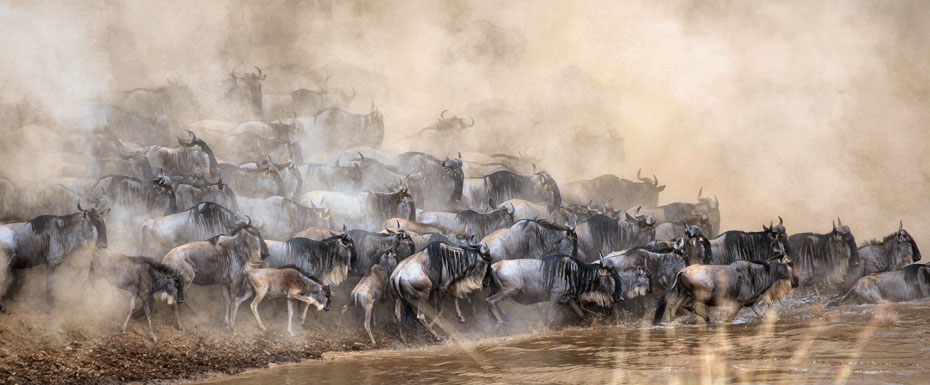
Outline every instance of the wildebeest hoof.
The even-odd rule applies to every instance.
[[[182,327],[178,327],[177,330],[181,332],[183,332],[186,330]]]
[[[466,322],[466,321],[463,317],[459,317],[458,320],[460,323],[465,324]]]

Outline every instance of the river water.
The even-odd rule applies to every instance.
[[[826,310],[820,305],[789,306],[761,320],[747,311],[733,324],[678,324],[674,326],[608,327],[540,332],[517,336],[450,342],[424,348],[334,354],[326,359],[251,371],[239,375],[210,379],[209,384],[257,384],[352,383],[375,384],[400,383],[485,383],[516,384],[537,383],[594,384],[617,383],[672,383],[695,384],[748,383],[798,384],[803,383],[881,383],[930,384],[930,302],[870,306],[848,306]]]

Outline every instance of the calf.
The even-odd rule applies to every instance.
[[[375,303],[380,302],[388,292],[389,276],[397,264],[397,255],[393,249],[389,249],[381,255],[379,263],[371,267],[370,273],[363,277],[353,289],[351,295],[354,301],[356,307],[361,306],[365,312],[364,326],[373,344],[376,343],[371,331],[372,315],[372,311]]]
[[[872,274],[859,279],[848,293],[836,301],[831,302],[828,306],[837,306],[847,303],[879,303],[912,301],[930,298],[930,266],[922,264],[911,264],[901,270]]]
[[[258,313],[258,306],[265,296],[276,297],[286,297],[288,302],[288,333],[293,337],[292,322],[295,301],[305,302],[306,306],[301,317],[301,326],[311,305],[318,309],[328,311],[330,307],[331,290],[329,285],[324,285],[319,279],[302,273],[296,266],[288,265],[281,268],[267,268],[247,269],[245,273],[245,282],[243,294],[238,297],[232,310],[231,323],[231,328],[234,329],[235,321],[238,308],[243,302],[254,296],[250,306],[253,314],[261,330],[265,331],[266,329]]]

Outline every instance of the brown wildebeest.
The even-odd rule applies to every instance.
[[[245,284],[243,294],[238,297],[232,310],[231,320],[231,328],[234,329],[238,307],[245,301],[254,296],[250,306],[252,312],[261,330],[265,331],[266,329],[258,313],[258,306],[265,297],[286,297],[288,305],[288,333],[293,336],[292,322],[295,300],[307,303],[300,320],[302,325],[311,304],[319,310],[329,311],[330,307],[331,290],[329,285],[324,285],[319,279],[301,272],[297,266],[290,265],[279,268],[255,268],[247,267],[245,271]]]
[[[850,291],[838,300],[831,302],[828,306],[837,306],[848,303],[879,303],[912,301],[930,298],[930,266],[922,264],[911,264],[901,270],[872,274],[859,279]]]
[[[397,264],[396,253],[393,249],[389,249],[380,256],[379,263],[371,267],[370,273],[363,277],[353,289],[351,293],[356,309],[360,306],[364,309],[365,313],[364,318],[364,326],[373,344],[376,343],[371,331],[371,325],[373,321],[372,312],[375,303],[380,302],[389,291],[388,283],[389,281],[389,276]],[[347,309],[344,307],[343,312]]]
[[[739,261],[726,265],[692,265],[684,268],[679,272],[671,289],[660,299],[654,318],[654,324],[662,323],[666,311],[673,319],[679,308],[684,307],[691,310],[709,322],[710,320],[705,307],[723,307],[728,313],[727,322],[731,322],[743,307],[756,306],[762,296],[781,280],[791,280],[791,287],[798,287],[798,278],[792,272],[790,259],[784,255],[784,249],[776,244],[776,254],[781,257],[759,262]],[[703,305],[705,309],[702,313],[697,311],[697,304]],[[753,310],[759,312],[758,308]]]

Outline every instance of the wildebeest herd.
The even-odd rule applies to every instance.
[[[232,109],[254,118],[238,123],[204,119],[189,88],[175,81],[159,88],[129,90],[111,104],[101,106],[108,118],[93,134],[93,155],[86,163],[85,174],[42,185],[22,185],[0,177],[0,219],[1,276],[13,278],[12,270],[47,265],[47,307],[52,310],[57,267],[81,251],[92,254],[88,282],[101,278],[132,294],[124,329],[134,314],[147,316],[152,339],[151,315],[159,298],[171,306],[178,330],[183,330],[181,305],[195,309],[185,294],[194,286],[220,286],[225,303],[223,325],[233,330],[239,306],[251,298],[250,312],[264,330],[258,307],[265,297],[286,298],[289,333],[295,304],[303,303],[302,323],[310,307],[328,311],[337,297],[364,311],[364,327],[373,343],[371,325],[376,308],[392,309],[403,339],[406,331],[422,330],[441,340],[436,324],[451,304],[460,323],[467,323],[459,301],[471,304],[472,316],[482,311],[499,325],[510,319],[501,306],[507,298],[524,305],[547,303],[550,323],[566,308],[580,319],[605,310],[664,322],[685,309],[709,321],[708,307],[721,307],[731,321],[744,306],[758,313],[799,287],[801,292],[836,296],[831,305],[917,300],[930,297],[930,267],[921,264],[918,246],[902,225],[881,240],[858,245],[851,229],[837,217],[828,233],[789,234],[781,217],[756,231],[721,231],[719,200],[698,193],[696,201],[658,205],[663,186],[655,176],[628,180],[612,175],[560,184],[530,156],[509,154],[393,152],[383,149],[384,117],[373,102],[367,115],[345,110],[356,94],[323,86],[319,91],[300,89],[283,98],[261,94],[265,74],[258,67],[254,73],[231,72],[222,100]],[[432,131],[449,126],[462,131],[476,123],[442,112]],[[118,217],[121,252],[108,247],[107,215]]]

